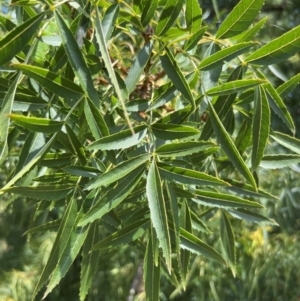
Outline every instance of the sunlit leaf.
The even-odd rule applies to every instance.
[[[277,154],[271,155],[265,155],[262,159],[260,163],[260,167],[267,169],[279,169],[291,165],[295,164],[300,163],[300,155],[288,154]]]
[[[186,9],[185,14],[187,26],[191,33],[194,33],[200,29],[202,21],[202,10],[199,5],[199,2],[196,0],[187,0],[186,3]]]
[[[151,125],[151,129],[156,137],[165,140],[186,139],[197,135],[200,133],[199,130],[189,126],[170,124],[162,124],[156,123]]]

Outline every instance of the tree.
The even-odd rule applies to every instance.
[[[298,52],[300,44],[300,25],[264,45],[254,40],[256,34],[263,26],[267,19],[254,23],[265,1],[241,0],[220,25],[215,33],[202,24],[202,11],[197,0],[179,1],[163,1],[105,2],[51,3],[34,7],[35,3],[14,2],[22,9],[22,20],[18,26],[3,17],[0,22],[7,32],[0,42],[0,64],[5,66],[1,79],[1,92],[4,96],[0,116],[0,151],[2,163],[10,162],[6,181],[0,192],[10,203],[17,194],[25,197],[29,204],[37,202],[31,228],[26,235],[49,230],[57,232],[51,252],[33,293],[34,299],[47,281],[47,289],[41,296],[47,297],[74,265],[80,264],[80,299],[84,300],[92,283],[100,259],[106,254],[127,245],[143,254],[146,300],[159,300],[160,276],[162,272],[180,291],[188,285],[188,274],[192,253],[229,266],[235,274],[235,240],[232,224],[235,218],[277,224],[258,212],[263,207],[258,199],[274,197],[259,187],[261,169],[278,168],[300,162],[299,141],[295,137],[295,126],[283,100],[298,85],[299,75],[294,76],[278,87],[274,86],[265,71],[265,66],[279,63],[290,58]],[[220,236],[224,256],[204,238],[209,231],[204,218],[213,215],[221,223],[215,235]],[[291,135],[275,132],[270,125],[271,116],[275,112]],[[289,153],[283,154],[268,145],[272,140],[286,148]]]

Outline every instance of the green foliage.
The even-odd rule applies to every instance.
[[[15,28],[3,17],[0,22],[7,32],[0,42],[1,71],[0,90],[3,96],[0,115],[0,161],[4,166],[18,156],[17,163],[12,164],[0,192],[8,204],[16,200],[18,194],[34,205],[34,215],[27,236],[48,230],[57,232],[52,248],[31,296],[33,300],[57,294],[57,287],[68,273],[77,272],[80,282],[78,293],[80,300],[88,299],[98,267],[106,257],[119,251],[121,247],[128,246],[143,257],[146,300],[155,301],[160,299],[161,274],[175,287],[172,299],[193,283],[191,276],[197,263],[205,257],[221,270],[230,267],[233,274],[241,272],[235,267],[237,255],[235,232],[240,233],[237,219],[275,226],[276,222],[260,213],[267,200],[274,198],[260,187],[267,169],[281,168],[300,162],[299,149],[300,141],[293,137],[296,127],[283,99],[296,87],[299,79],[298,74],[279,86],[275,85],[263,67],[291,58],[299,49],[299,26],[263,46],[253,38],[266,22],[254,23],[264,1],[241,0],[222,23],[216,33],[202,25],[202,9],[196,0],[168,1],[136,1],[132,4],[125,1],[75,2],[54,4],[49,2],[42,6],[32,7],[36,3],[20,1],[13,2],[23,10],[22,19]],[[275,112],[283,122],[291,135],[272,130],[271,119]],[[274,141],[289,150],[284,154],[271,146]],[[48,49],[41,61],[37,50],[44,47]],[[55,217],[49,217],[52,210],[56,211]],[[221,245],[213,237],[220,237]],[[215,287],[209,282],[213,293]]]

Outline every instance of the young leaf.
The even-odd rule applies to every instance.
[[[274,40],[265,45],[250,55],[246,58],[245,62],[253,64],[263,65],[267,65],[276,64],[282,61],[287,59],[298,52],[300,48],[300,25],[293,29]]]
[[[227,216],[225,211],[223,209],[221,212],[220,228],[221,230],[220,236],[223,247],[224,248],[227,260],[229,261],[234,274],[234,266],[236,262],[236,256],[235,243],[234,234],[230,221]]]
[[[165,140],[186,139],[190,137],[194,137],[200,133],[199,130],[189,126],[170,124],[164,124],[156,123],[151,125],[151,129],[154,135],[158,138]]]
[[[31,131],[45,133],[54,133],[60,131],[61,128],[64,123],[64,122],[50,120],[50,119],[41,118],[33,117],[28,117],[21,115],[14,114],[10,114],[9,116],[12,121],[16,124],[25,128]]]
[[[211,113],[210,118],[218,140],[222,147],[222,148],[227,155],[229,159],[232,163],[243,176],[250,182],[252,186],[256,188],[256,183],[253,176],[235,146],[232,140],[229,135],[226,131],[215,111],[212,105],[209,102]]]
[[[35,32],[36,32],[39,25],[44,18],[45,12],[39,14],[32,18],[31,18],[8,33],[4,38],[0,40],[0,66],[2,66],[9,61],[25,47]]]
[[[202,255],[206,257],[217,261],[223,264],[226,264],[226,262],[222,256],[214,249],[192,234],[185,230],[181,228],[180,229],[180,244],[181,248],[185,250],[189,250],[191,252],[198,255]]]
[[[231,81],[212,88],[210,89],[206,92],[207,94],[212,96],[217,95],[226,95],[238,92],[255,86],[262,84],[266,82],[265,80],[257,79],[249,79],[245,80],[241,80]]]
[[[12,66],[17,69],[20,70],[29,77],[34,79],[41,84],[41,86],[64,98],[76,99],[80,98],[83,94],[82,89],[77,85],[71,81],[50,71],[50,70],[24,64],[13,64]]]
[[[55,10],[55,17],[60,35],[68,57],[68,61],[70,62],[71,66],[79,81],[81,86],[85,92],[97,107],[99,107],[99,98],[96,90],[94,86],[90,71],[86,64],[85,60],[84,60],[82,52],[79,47],[75,38],[63,19],[58,10]]]
[[[101,175],[96,179],[90,182],[84,189],[89,190],[97,188],[101,186],[107,186],[112,183],[124,177],[129,173],[144,163],[145,163],[150,159],[151,155],[152,154],[145,154],[138,156],[123,162],[113,168],[107,172]]]
[[[148,25],[155,14],[156,8],[157,10],[158,0],[153,0],[151,1],[145,1],[145,5],[143,8],[142,14],[141,17],[141,22],[144,27],[145,27]]]
[[[144,279],[145,287],[146,301],[159,301],[160,283],[160,274],[161,276],[160,267],[160,260],[158,260],[158,264],[156,266],[154,259],[153,248],[153,244],[151,236],[150,237],[147,246],[145,254],[144,263]]]
[[[147,228],[149,228],[150,223],[149,219],[144,219],[134,222],[130,223],[129,226],[125,227],[122,229],[115,232],[109,236],[99,242],[93,246],[92,251],[94,251],[100,249],[105,249],[109,248],[119,247],[134,241],[143,235]]]
[[[185,15],[186,19],[187,27],[192,34],[196,32],[200,29],[202,21],[202,10],[199,5],[199,2],[196,0],[187,0],[186,5]]]
[[[256,170],[263,156],[269,136],[270,124],[270,111],[267,98],[264,89],[261,87],[256,87],[254,96],[255,98],[255,103],[253,120],[252,127],[252,137],[253,141],[251,162],[252,164],[252,170]]]
[[[256,17],[260,11],[264,3],[264,0],[241,0],[234,8],[222,23],[219,28],[217,32],[216,37],[218,39],[230,38],[239,34],[245,31],[253,22]]]
[[[164,70],[178,91],[180,91],[185,98],[190,101],[191,104],[194,108],[195,104],[195,101],[189,86],[176,61],[171,52],[168,48],[167,46],[164,47],[165,53],[163,56],[160,56],[161,63]]]
[[[151,55],[153,44],[151,41],[147,43],[144,46],[137,55],[137,56],[128,72],[127,76],[125,80],[125,83],[129,94],[135,89],[138,82],[142,73],[144,72],[144,69]]]
[[[147,129],[146,126],[139,126],[134,128],[134,130],[135,134],[133,136],[130,130],[128,130],[122,131],[100,139],[90,144],[87,148],[87,149],[96,150],[104,150],[121,149],[125,149],[138,144],[139,143],[143,140],[147,133]]]
[[[104,15],[102,20],[102,24],[103,34],[105,38],[105,39],[106,44],[109,40],[113,32],[114,28],[116,24],[117,19],[119,12],[119,4],[116,3],[116,4],[111,5],[106,11]]]
[[[161,157],[176,157],[189,155],[203,151],[213,146],[215,146],[213,143],[200,141],[199,142],[195,141],[189,141],[187,142],[182,142],[165,144],[161,146],[156,149],[156,154],[160,156]]]
[[[121,179],[117,186],[108,191],[108,192],[103,198],[96,202],[86,214],[81,218],[79,222],[79,226],[83,226],[94,221],[95,219],[99,219],[105,214],[117,206],[129,195],[139,182],[144,171],[144,167],[140,167],[129,173],[125,178]]]
[[[161,176],[171,181],[176,181],[183,184],[192,185],[216,185],[227,186],[228,184],[220,179],[209,175],[205,173],[199,172],[195,170],[187,169],[179,167],[177,167],[163,163],[159,163],[158,165]]]
[[[171,247],[169,230],[167,221],[166,208],[161,185],[161,181],[157,166],[156,165],[155,160],[153,160],[148,173],[147,179],[146,190],[150,211],[151,221],[155,230],[159,243],[160,247],[162,250],[169,272],[171,271]]]
[[[227,211],[233,216],[233,217],[244,220],[250,222],[258,223],[262,225],[278,226],[278,223],[272,219],[270,219],[255,212],[243,209],[231,209]]]
[[[264,208],[262,205],[256,202],[251,201],[240,198],[239,197],[227,194],[200,190],[196,190],[194,193],[197,198],[193,198],[192,200],[200,204],[203,204],[207,206],[217,207],[226,209],[231,208]]]
[[[201,61],[200,65],[197,67],[201,70],[210,70],[215,68],[224,64],[224,61],[230,61],[244,52],[256,44],[253,42],[246,42],[248,43],[244,43],[236,44],[230,47],[221,50],[213,54],[205,59]]]
[[[175,1],[173,0],[166,0],[165,5],[162,12],[156,28],[156,36],[160,36],[167,32],[171,27],[177,18],[181,10],[184,3],[184,1],[182,0]]]

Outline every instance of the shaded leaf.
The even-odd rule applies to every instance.
[[[278,132],[273,132],[270,136],[278,143],[283,146],[300,155],[300,140],[282,133]]]
[[[300,73],[291,78],[281,85],[276,89],[278,94],[279,94],[281,98],[284,98],[288,96],[294,89],[299,83],[300,79]]]
[[[262,159],[260,163],[260,167],[267,169],[278,169],[289,166],[290,165],[300,163],[300,155],[288,154],[276,154],[272,155],[265,155]]]
[[[156,8],[157,10],[158,0],[153,0],[151,1],[145,1],[145,5],[144,5],[141,17],[141,22],[144,27],[145,27],[148,25],[155,14]]]

